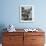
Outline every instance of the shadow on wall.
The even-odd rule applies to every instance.
[[[3,24],[0,24],[0,43],[2,43],[2,36],[4,35],[1,33],[7,31],[5,30],[6,31],[2,30],[7,27]]]

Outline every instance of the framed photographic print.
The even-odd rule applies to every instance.
[[[32,5],[21,5],[20,8],[20,22],[33,22],[34,20],[34,6]]]

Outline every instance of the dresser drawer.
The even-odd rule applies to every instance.
[[[19,40],[19,42],[23,41],[23,36],[4,36],[3,39],[3,43],[11,43],[18,42]]]
[[[43,32],[26,32],[25,31],[24,36],[32,36],[30,35],[35,36],[42,36],[40,35],[44,36],[45,33]]]
[[[43,44],[44,42],[44,36],[32,36],[32,43],[35,44]]]
[[[44,44],[32,44],[32,46],[44,46]]]
[[[23,46],[23,39],[20,35],[19,37],[17,36],[15,37],[6,37],[8,38],[5,37],[3,41],[3,46]]]
[[[16,43],[18,44],[14,43],[10,44],[11,43],[5,44],[3,42],[2,46],[23,46],[23,43],[18,43],[20,44]]]
[[[4,32],[3,35],[8,36],[23,36],[23,32]]]

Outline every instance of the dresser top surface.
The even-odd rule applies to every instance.
[[[12,33],[21,32],[19,33],[23,32],[28,33],[23,29],[16,29],[16,31],[14,32],[9,32],[10,33]],[[27,31],[30,33],[46,33],[42,31],[35,31],[31,32],[33,31]],[[8,34],[8,30],[7,32]]]

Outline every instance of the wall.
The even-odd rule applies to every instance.
[[[0,26],[2,24],[6,26],[10,24],[12,24],[17,28],[27,28],[31,27],[29,28],[34,27],[38,27],[39,25],[46,28],[46,20],[45,22],[46,18],[46,7],[45,3],[46,5],[46,0],[41,0],[43,1],[39,0],[2,0],[0,1],[1,3],[1,9],[0,22]],[[21,23],[19,19],[19,15],[20,15],[19,11],[20,5],[23,5],[21,4],[26,5],[34,5],[34,10],[35,22],[27,23]]]

